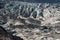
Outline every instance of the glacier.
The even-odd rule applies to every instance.
[[[2,9],[0,9],[0,26],[2,26],[7,32],[12,33],[13,36],[17,36],[23,38],[25,40],[60,40],[60,4],[58,3],[33,3],[25,2],[15,1],[11,1],[7,3],[6,3]]]

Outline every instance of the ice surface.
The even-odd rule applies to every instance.
[[[14,1],[10,1],[8,4],[8,1],[2,9],[0,9],[0,26],[3,26],[1,27],[6,28],[4,29],[10,33],[12,33],[13,36],[17,36],[23,38],[25,40],[60,40],[60,4],[58,3],[32,3],[24,2]]]

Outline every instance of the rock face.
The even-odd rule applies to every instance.
[[[0,27],[0,40],[24,40],[22,38],[15,36],[14,36],[6,31],[1,25]]]
[[[20,40],[20,38],[23,38],[25,40],[60,40],[60,4],[58,3],[32,3],[24,2],[14,1],[10,1],[8,4],[8,1],[2,9],[0,9],[0,26],[2,26],[8,33],[12,35],[14,39],[10,39],[10,35],[9,38],[8,40]]]

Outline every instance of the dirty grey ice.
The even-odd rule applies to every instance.
[[[35,3],[23,2],[15,1],[11,1],[3,4],[5,5],[3,9],[2,7],[0,10],[0,26],[4,28],[7,32],[14,36],[16,36],[22,38],[24,40],[60,40],[60,4],[58,3]],[[6,39],[9,40],[11,39]],[[2,39],[1,37],[0,39]],[[5,40],[4,38],[3,40]]]

